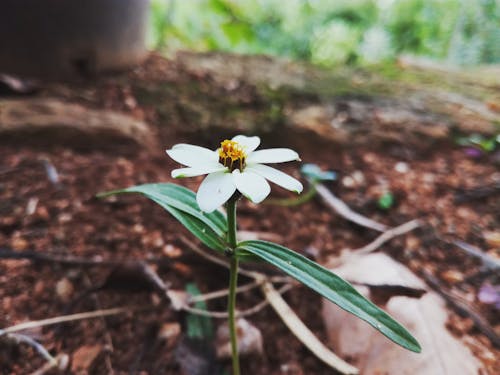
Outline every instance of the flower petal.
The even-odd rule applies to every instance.
[[[247,167],[246,170],[247,171],[256,173],[270,181],[288,190],[293,191],[297,193],[301,193],[303,189],[303,186],[301,182],[285,173],[282,172],[274,168],[264,165],[260,164],[256,164]]]
[[[257,136],[248,137],[243,135],[238,135],[234,137],[233,136],[232,140],[235,141],[241,145],[244,149],[247,155],[251,153],[259,146],[260,142],[260,138]]]
[[[176,178],[193,177],[211,173],[221,171],[227,170],[227,168],[221,165],[216,165],[212,166],[191,167],[175,169],[171,173],[171,177]]]
[[[198,190],[196,198],[199,206],[202,211],[209,213],[213,211],[222,205],[232,196],[236,189],[236,187],[231,174],[223,172],[216,172],[208,175],[201,184]]]
[[[286,148],[276,148],[270,149],[259,150],[252,153],[247,157],[247,164],[262,163],[275,163],[286,162],[296,160],[300,160],[298,153],[290,149]]]
[[[213,151],[203,147],[193,145],[185,144],[177,144],[170,149],[165,151],[172,159],[181,164],[185,165],[189,167],[194,167],[201,166],[209,164],[210,165],[218,164],[218,157],[217,153]]]
[[[260,203],[269,195],[270,191],[270,187],[267,181],[261,176],[255,173],[245,171],[242,173],[237,169],[232,172],[233,179],[237,189],[250,200],[254,203]]]

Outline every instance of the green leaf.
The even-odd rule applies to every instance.
[[[377,202],[379,207],[382,209],[387,210],[391,208],[394,204],[394,197],[392,193],[390,192],[386,192],[379,198]]]
[[[224,252],[227,246],[224,240],[215,233],[203,222],[190,215],[164,203],[152,197],[148,196],[149,198],[157,203],[165,209],[204,244],[208,247],[219,252]]]
[[[392,341],[413,352],[420,352],[421,348],[418,342],[408,331],[385,312],[361,295],[348,283],[327,269],[297,253],[285,247],[269,242],[252,240],[243,242],[238,245],[237,251],[244,250],[260,257],[264,260],[272,264],[320,294],[343,309],[355,315],[368,323],[378,330]]]
[[[203,339],[210,339],[214,336],[212,320],[210,317],[191,313],[188,313],[186,318],[187,334],[188,338]],[[197,286],[193,283],[186,284],[186,292],[193,296],[197,296],[201,294]],[[195,303],[194,307],[200,310],[207,311],[207,306],[205,301],[199,301]]]
[[[216,211],[208,214],[201,211],[197,204],[195,194],[190,190],[175,184],[164,183],[158,184],[146,184],[99,194],[98,197],[103,197],[115,194],[128,193],[141,193],[161,206],[171,214],[207,246],[212,249],[223,252],[226,248],[225,239],[227,228],[227,220],[220,212]]]

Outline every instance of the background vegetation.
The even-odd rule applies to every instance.
[[[150,46],[168,53],[181,49],[204,51],[219,50],[255,54],[268,54],[309,61],[322,65],[378,63],[393,59],[399,54],[409,54],[428,57],[460,65],[471,65],[500,62],[500,0],[286,0],[152,0]]]

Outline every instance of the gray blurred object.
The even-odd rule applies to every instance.
[[[145,43],[149,5],[149,0],[1,0],[0,5],[0,72],[33,77],[50,78],[66,78],[91,76],[101,72],[124,69],[140,62],[146,55]]]

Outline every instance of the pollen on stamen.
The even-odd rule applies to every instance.
[[[230,140],[224,140],[221,144],[221,146],[218,151],[219,151],[219,162],[225,166],[230,169],[231,172],[236,169],[243,171],[245,165],[245,161],[246,155],[242,146],[237,142]]]

